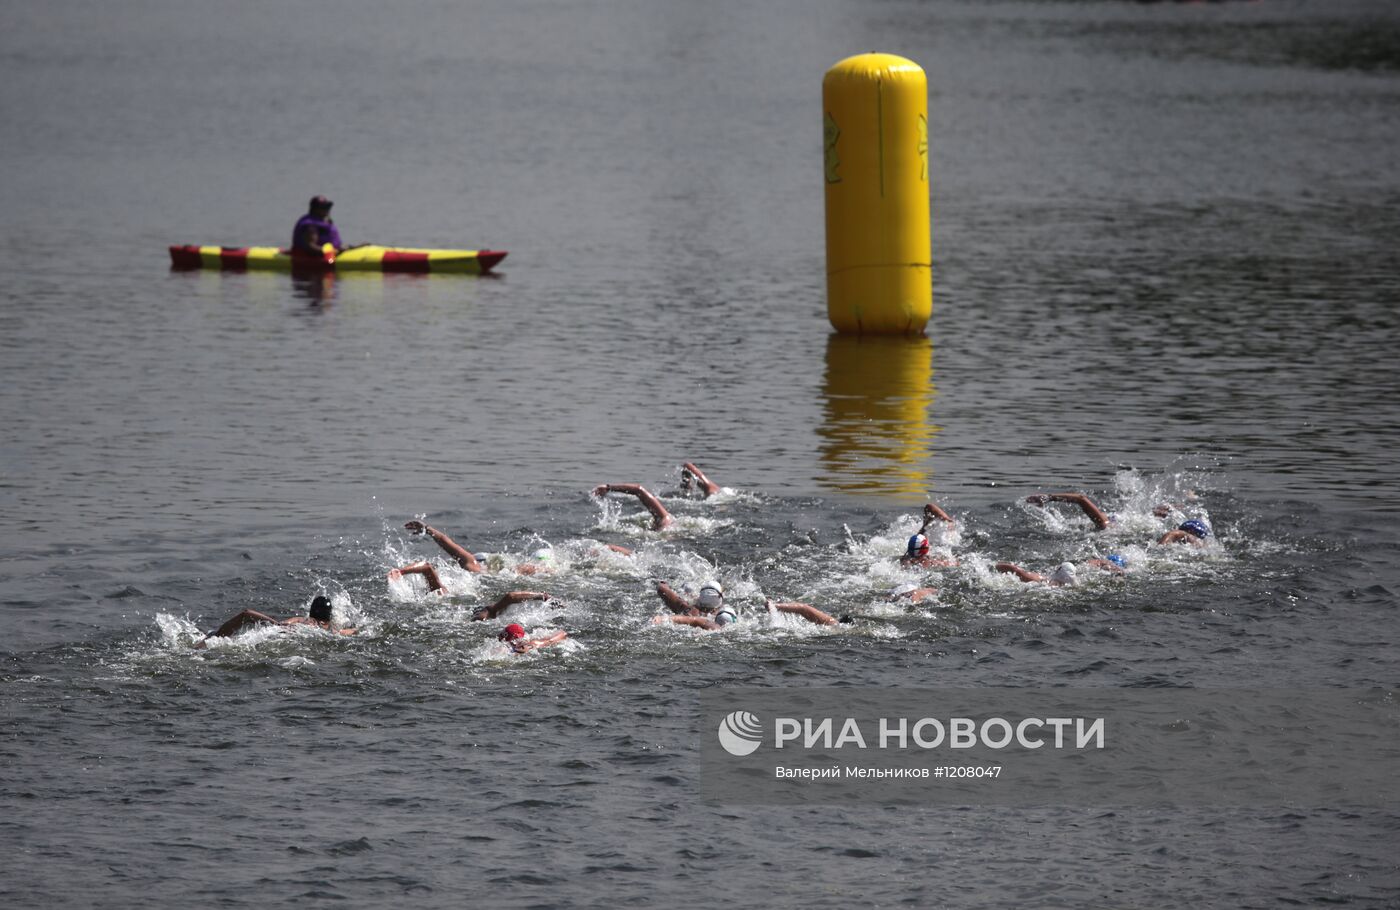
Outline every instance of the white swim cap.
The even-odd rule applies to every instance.
[[[893,598],[900,597],[911,594],[918,589],[918,585],[911,583],[903,583],[893,586],[888,593],[889,597]]]
[[[1062,585],[1073,585],[1077,583],[1077,579],[1076,570],[1074,564],[1070,562],[1063,562],[1055,571],[1051,577],[1051,582]]]
[[[719,609],[714,616],[714,620],[716,624],[723,626],[737,621],[737,611],[731,606],[726,604]]]
[[[543,547],[534,551],[532,555],[533,559],[544,562],[552,560],[554,555],[552,549],[548,547]]]
[[[719,583],[714,581],[707,581],[701,586],[696,604],[702,608],[712,610],[718,608],[723,602],[723,590]]]

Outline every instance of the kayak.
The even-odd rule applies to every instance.
[[[267,270],[304,272],[343,271],[365,271],[427,273],[485,274],[507,256],[506,251],[416,249],[368,245],[335,251],[327,244],[326,251],[320,256],[273,247],[253,247],[241,248],[214,246],[174,245],[169,247],[173,269]]]

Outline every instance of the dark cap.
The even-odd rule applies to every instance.
[[[308,615],[313,619],[323,622],[329,622],[332,615],[332,603],[325,595],[317,595],[313,600],[308,611]]]
[[[323,195],[316,195],[310,201],[309,208],[313,209],[320,208],[324,208],[328,209],[333,206],[333,202]]]

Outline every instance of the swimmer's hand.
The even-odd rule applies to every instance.
[[[410,520],[403,526],[411,533],[417,535],[427,534],[429,529],[425,523],[417,520]]]
[[[1043,506],[1052,500],[1052,495],[1040,493],[1028,496],[1025,501],[1030,504],[1039,506]]]
[[[610,492],[610,484],[602,484],[591,490],[591,495],[597,498],[600,498],[606,495]]]

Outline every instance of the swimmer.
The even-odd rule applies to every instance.
[[[600,499],[610,493],[621,493],[636,496],[653,516],[653,530],[659,531],[670,527],[674,522],[674,518],[656,496],[639,484],[632,483],[601,484],[592,490],[592,495]],[[687,462],[682,465],[682,489],[687,492],[693,489],[698,490],[703,498],[707,498],[721,491],[721,487],[709,480],[693,462]]]
[[[775,602],[765,598],[765,606],[770,616],[775,616],[779,613],[799,616],[809,622],[819,625],[831,626],[851,622],[852,618],[847,616],[839,620],[819,609],[808,604],[795,602]]]
[[[1098,506],[1090,497],[1082,493],[1053,493],[1049,494],[1039,493],[1026,497],[1026,502],[1043,508],[1048,502],[1059,502],[1077,505],[1095,525],[1098,530],[1105,530],[1113,523],[1113,519]]]
[[[1074,586],[1078,584],[1077,572],[1073,563],[1064,561],[1049,577],[1027,570],[1013,563],[1007,562],[997,562],[995,566],[996,571],[1009,574],[1014,574],[1024,582],[1043,582],[1053,586]]]
[[[942,521],[951,527],[956,525],[956,521],[944,510],[935,503],[930,502],[925,505],[923,511],[923,525],[920,530],[921,534],[925,532],[933,520],[937,519]]]
[[[424,576],[430,591],[440,594],[446,594],[447,592],[435,568],[429,562],[421,561],[390,570],[387,574],[389,580],[396,580],[408,575],[420,575]]]
[[[512,591],[503,595],[493,604],[481,607],[474,611],[471,617],[472,621],[482,621],[496,618],[513,605],[529,601],[538,601],[547,602],[553,599],[550,594],[532,591]]]
[[[688,492],[693,489],[698,490],[702,500],[721,492],[721,487],[709,480],[699,468],[693,462],[687,462],[682,465],[682,489]]]
[[[1082,493],[1055,493],[1049,494],[1039,493],[1027,497],[1026,502],[1043,507],[1050,502],[1061,502],[1076,505],[1086,514],[1099,530],[1104,530],[1114,523],[1114,518],[1102,510],[1090,497]],[[1173,503],[1161,503],[1154,507],[1153,514],[1159,518],[1167,518],[1175,512],[1180,512],[1180,507]],[[1187,496],[1192,502],[1197,498],[1194,492],[1188,491]]]
[[[1208,524],[1200,519],[1191,519],[1182,523],[1176,528],[1165,533],[1157,542],[1160,545],[1176,543],[1186,543],[1198,547],[1205,546],[1211,535],[1211,530]]]
[[[940,567],[953,567],[958,565],[957,559],[951,556],[935,556],[930,554],[931,546],[927,533],[929,527],[934,520],[941,520],[951,528],[956,524],[955,520],[945,511],[934,503],[929,503],[924,506],[923,523],[919,531],[909,538],[905,555],[900,557],[900,566],[929,568]]]
[[[698,596],[693,602],[688,600],[663,581],[656,582],[656,593],[673,613],[685,616],[702,616],[715,613],[725,606],[723,589],[717,581],[709,580],[701,585]]]
[[[507,645],[515,654],[523,654],[530,651],[552,646],[560,643],[568,638],[567,632],[561,630],[543,638],[531,639],[526,640],[524,627],[516,623],[512,623],[503,628],[497,635],[497,640]]]
[[[476,574],[488,572],[488,567],[484,564],[485,554],[474,554],[442,532],[418,520],[410,520],[403,526],[413,534],[429,536],[465,570]],[[515,570],[517,574],[532,575],[552,571],[554,564],[554,553],[551,547],[541,547],[532,554],[533,562],[521,563]],[[415,563],[411,572],[409,567],[397,570],[403,574],[428,574],[424,570],[417,568]],[[632,555],[632,550],[605,544],[609,549],[624,555]]]
[[[895,603],[906,601],[912,603],[920,603],[937,595],[937,589],[930,587],[921,587],[912,583],[907,583],[891,587],[886,599],[890,602]]]
[[[1086,560],[1085,564],[1113,574],[1126,574],[1128,567],[1128,561],[1125,556],[1118,554],[1110,554],[1104,558],[1093,558]]]
[[[609,493],[621,493],[636,496],[653,516],[653,530],[659,531],[667,528],[674,523],[674,518],[656,496],[639,484],[629,483],[621,484],[603,484],[596,487],[591,491],[593,496],[601,499]]]
[[[953,567],[958,565],[956,558],[951,556],[935,556],[930,553],[931,545],[927,536],[922,533],[917,533],[908,540],[906,552],[899,560],[901,567],[919,567],[924,568],[947,567]]]
[[[455,559],[461,568],[471,573],[484,573],[486,569],[474,554],[456,542],[446,534],[418,520],[410,520],[403,526],[413,535],[426,535],[435,541],[439,547]]]
[[[323,595],[317,595],[311,602],[307,617],[296,616],[280,620],[251,609],[244,610],[227,621],[214,631],[207,634],[204,639],[193,646],[198,649],[206,648],[207,639],[217,637],[231,637],[249,625],[267,625],[284,626],[309,625],[342,635],[356,635],[356,628],[350,627],[337,629],[332,626],[332,606],[330,600]]]
[[[737,612],[732,606],[725,604],[713,614],[713,618],[697,615],[664,615],[652,617],[651,623],[655,625],[671,623],[699,628],[709,631],[717,631],[738,620]]]
[[[552,572],[554,568],[554,554],[552,548],[544,547],[535,550],[532,555],[533,562],[523,563],[516,567],[517,574],[526,575],[533,575]]]

